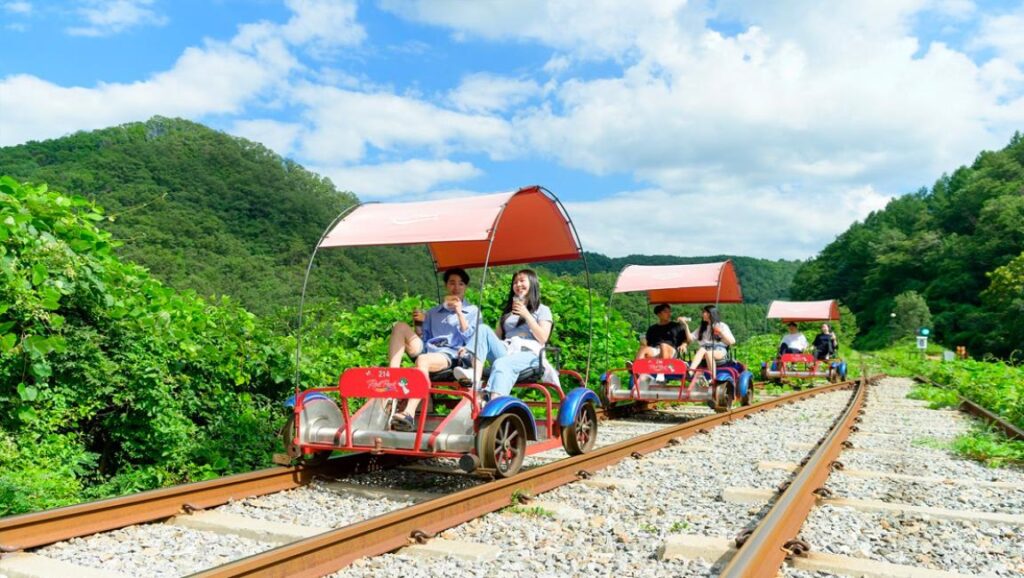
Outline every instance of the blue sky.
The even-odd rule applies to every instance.
[[[617,256],[633,253],[695,255],[730,253],[770,258],[811,257],[852,222],[973,159],[980,150],[1002,148],[1024,121],[1024,3],[961,0],[755,1],[637,0],[633,1],[303,0],[0,0],[5,41],[0,44],[0,145],[6,146],[165,115],[186,118],[257,141],[369,200],[408,200],[494,192],[539,182],[565,200],[586,248]]]

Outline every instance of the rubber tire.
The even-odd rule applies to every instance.
[[[749,406],[753,403],[754,395],[754,386],[752,381],[748,386],[746,394],[741,397],[740,402],[741,407]]]
[[[527,445],[526,427],[519,416],[511,413],[506,413],[495,418],[486,424],[479,432],[477,439],[477,452],[480,459],[481,467],[493,471],[496,478],[512,477],[521,469],[526,453]],[[502,460],[500,465],[496,451],[496,445],[500,435],[510,435],[514,441],[506,451],[512,451],[514,455],[511,461]]]
[[[730,410],[735,400],[735,396],[731,390],[732,388],[731,383],[725,382],[718,385],[721,390],[716,390],[715,411],[720,413],[725,412]],[[725,402],[723,405],[723,396]]]
[[[293,435],[295,431],[295,417],[293,413],[287,421],[280,433],[285,452],[297,465],[302,465],[312,467],[323,465],[330,457],[333,451],[319,451],[312,454],[305,454],[301,452],[298,446],[293,443]]]
[[[591,402],[585,402],[577,411],[572,424],[562,429],[561,438],[563,447],[568,455],[573,456],[585,453],[593,449],[596,442],[598,427],[596,412]],[[581,435],[586,439],[581,444],[579,439]]]

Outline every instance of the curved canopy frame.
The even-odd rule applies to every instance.
[[[296,389],[299,383],[302,312],[308,279],[319,248],[426,244],[436,272],[456,267],[467,268],[482,267],[481,296],[486,284],[487,271],[490,266],[583,259],[588,291],[590,326],[585,382],[589,382],[593,313],[589,270],[576,229],[564,206],[552,192],[535,184],[512,192],[419,202],[358,204],[345,209],[328,227],[314,249],[307,267],[300,304],[296,359]]]
[[[438,271],[456,267],[467,268],[574,259],[580,258],[582,251],[569,218],[554,195],[537,185],[513,192],[421,202],[372,204],[362,205],[337,222],[320,243],[319,247],[340,247],[424,244],[428,246]]]
[[[785,301],[777,300],[771,302],[766,318],[777,318],[785,322],[810,322],[836,320],[840,319],[838,303],[834,300],[810,301]]]
[[[731,260],[715,263],[655,266],[637,265],[629,265],[620,272],[613,293],[646,291],[649,303],[691,304],[696,303],[742,303],[742,294],[735,268]]]

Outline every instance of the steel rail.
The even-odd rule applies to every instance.
[[[1000,431],[1010,440],[1024,440],[1024,431],[997,414],[957,393],[959,402],[958,410],[972,415],[990,424]],[[931,380],[919,375],[915,375],[913,379],[921,383],[942,389],[951,390],[953,388],[939,384]]]
[[[192,575],[203,578],[254,577],[312,577],[330,574],[360,558],[386,553],[511,504],[515,495],[534,495],[589,476],[596,470],[631,457],[638,459],[671,443],[704,432],[709,428],[816,395],[854,386],[854,382],[848,381],[797,392],[725,413],[709,416],[657,431],[522,472],[513,477],[494,481],[421,503],[342,528],[292,543]]]
[[[134,524],[162,520],[184,512],[218,506],[231,500],[272,493],[295,488],[308,483],[317,475],[339,476],[386,468],[397,462],[393,456],[372,456],[368,454],[354,454],[333,459],[319,467],[277,467],[200,482],[147,491],[136,494],[33,513],[0,518],[0,551],[11,552],[44,545],[76,537],[115,529]]]
[[[845,410],[809,457],[806,463],[742,544],[719,576],[726,578],[772,578],[778,574],[786,557],[800,547],[797,536],[817,498],[816,491],[821,488],[828,477],[832,467],[862,410],[865,401],[868,382],[862,377]]]

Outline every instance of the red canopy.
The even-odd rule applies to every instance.
[[[766,318],[779,318],[786,322],[839,320],[839,309],[835,300],[789,302],[776,300],[771,303]]]
[[[400,245],[405,244],[428,244],[438,271],[455,267],[479,267],[486,263],[492,266],[534,262],[576,259],[580,257],[580,248],[573,234],[567,217],[554,197],[536,185],[515,192],[420,202],[370,204],[359,206],[337,224],[321,242],[321,247]]]
[[[613,292],[617,293],[639,291],[647,291],[649,303],[742,303],[741,289],[731,260],[718,263],[658,266],[629,265],[620,274]]]

